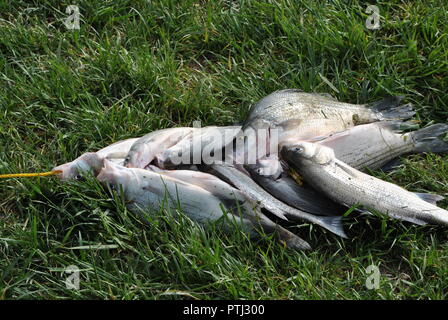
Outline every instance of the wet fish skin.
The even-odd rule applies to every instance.
[[[448,143],[443,140],[443,136],[448,132],[448,124],[437,124],[404,134],[400,132],[404,129],[415,127],[414,123],[407,123],[387,121],[356,126],[340,133],[335,134],[326,139],[316,142],[317,144],[330,147],[334,150],[336,158],[359,170],[367,168],[374,170],[380,168],[393,159],[403,154],[421,152],[448,152]],[[330,200],[322,194],[314,194],[309,185],[300,186],[286,172],[282,170],[277,155],[269,157],[269,160],[260,159],[256,165],[246,165],[245,167],[250,173],[252,178],[267,191],[280,200],[293,207],[318,215],[336,215],[345,212],[346,208]]]
[[[160,173],[200,187],[210,192],[217,197],[230,209],[234,205],[235,199],[241,206],[246,206],[252,202],[242,192],[215,176],[214,175],[198,171],[186,170],[161,170]],[[284,242],[290,248],[301,250],[310,250],[311,246],[304,240],[300,238],[286,229],[275,223],[258,210],[255,208],[255,204],[251,204],[250,207],[246,207],[245,211],[256,210],[255,213],[256,220],[252,215],[248,215],[248,219],[254,222],[254,224],[260,224],[263,230],[268,233],[275,233],[280,241]]]
[[[396,219],[405,220],[418,224],[435,223],[448,225],[448,211],[445,210],[423,200],[417,195],[398,186],[363,173],[349,166],[336,158],[334,152],[331,148],[314,143],[306,142],[301,142],[296,144],[282,147],[281,152],[283,158],[302,175],[304,179],[316,189],[322,192],[335,201],[348,206],[361,205],[368,209],[374,209]]]
[[[88,152],[83,154],[75,160],[55,167],[51,170],[63,171],[57,176],[63,180],[72,180],[74,179],[79,180],[83,179],[83,175],[88,172],[96,176],[100,171],[103,163],[103,159],[107,159],[116,163],[123,164],[125,158],[134,142],[135,142],[140,138],[131,138],[114,143],[96,152]]]
[[[158,208],[165,200],[171,208],[177,208],[179,201],[184,213],[193,220],[206,226],[210,222],[222,219],[224,214],[221,208],[222,203],[230,212],[226,215],[240,226],[254,238],[258,237],[260,229],[270,232],[275,232],[279,239],[287,243],[289,247],[300,250],[307,250],[311,248],[309,244],[292,233],[271,221],[249,203],[245,197],[236,189],[215,177],[205,173],[183,170],[169,172],[165,171],[155,172],[137,168],[129,168],[118,166],[106,160],[103,168],[97,178],[101,183],[111,186],[115,189],[121,189],[129,204],[129,209],[138,213],[149,207]],[[232,223],[226,223],[222,226],[228,231],[234,231]]]
[[[172,128],[157,130],[149,133],[137,140],[130,149],[128,154],[125,159],[124,166],[132,168],[144,168],[152,162],[158,154],[160,154],[180,141],[189,134],[193,132],[194,128],[188,127],[179,127],[177,128]]]
[[[131,138],[116,142],[104,148],[103,148],[96,152],[100,158],[118,162],[124,161],[125,158],[133,144],[141,138],[139,137],[137,138]]]

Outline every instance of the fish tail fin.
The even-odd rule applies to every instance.
[[[374,111],[380,114],[379,120],[404,120],[409,119],[416,113],[413,109],[413,105],[410,103],[403,105],[399,105],[400,101],[404,98],[401,96],[391,96],[375,102],[368,104],[368,107]]]
[[[294,249],[297,250],[311,250],[312,248],[310,244],[295,234],[281,227],[277,230],[277,231],[279,235],[279,240],[284,242],[288,248]]]
[[[345,232],[343,227],[342,220],[342,216],[329,216],[327,217],[318,217],[318,219],[322,222],[321,226],[326,228],[328,230],[338,235],[343,238],[348,239],[348,237]]]
[[[416,131],[411,133],[411,136],[415,144],[415,152],[425,152],[444,153],[448,152],[448,124],[435,124],[430,126]]]
[[[440,195],[427,193],[413,193],[417,196],[422,200],[434,205],[437,205],[437,201],[438,202],[444,199],[444,197]]]

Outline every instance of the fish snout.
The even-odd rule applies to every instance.
[[[73,178],[75,177],[70,177],[70,174],[71,162],[54,167],[52,170],[53,171],[62,171],[55,176],[59,178],[62,180],[70,180],[68,179]]]

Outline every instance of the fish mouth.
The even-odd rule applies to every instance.
[[[70,166],[71,162],[69,163],[63,164],[55,167],[50,170],[53,171],[58,171],[58,173],[54,176],[62,180],[68,180],[69,178],[67,175],[68,171],[70,168]]]

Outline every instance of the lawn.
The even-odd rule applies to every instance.
[[[199,119],[203,125],[228,125],[242,122],[252,104],[275,89],[294,88],[331,94],[342,101],[357,103],[371,102],[389,95],[399,94],[414,105],[422,125],[448,121],[448,9],[445,1],[382,1],[377,3],[381,16],[379,29],[367,29],[366,24],[368,3],[353,1],[246,1],[94,0],[46,1],[0,0],[0,173],[49,171],[55,165],[70,161],[87,151],[95,151],[116,141],[166,127],[189,125]],[[443,227],[422,227],[374,216],[350,214],[343,221],[350,239],[341,239],[318,227],[305,224],[290,227],[314,247],[312,252],[294,252],[267,238],[255,243],[238,231],[230,235],[218,231],[207,231],[186,219],[175,220],[161,211],[149,217],[149,226],[129,212],[118,197],[112,197],[94,181],[63,183],[53,177],[0,180],[0,299],[192,299],[448,299],[448,262],[447,229]],[[448,196],[448,157],[429,154],[404,157],[402,166],[388,173],[378,171],[371,174],[418,192],[431,192]],[[77,5],[81,15],[79,29],[69,29],[65,24],[68,5]],[[66,287],[68,266],[79,268],[79,291]],[[366,285],[372,274],[366,270],[371,264],[379,269],[379,285],[373,289]],[[447,209],[448,200],[439,204]]]

